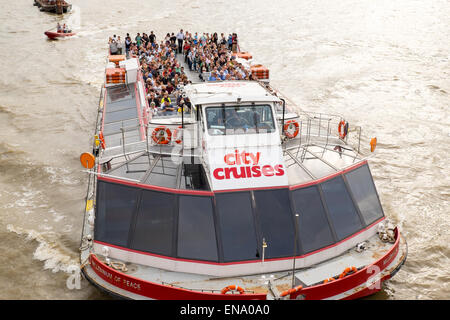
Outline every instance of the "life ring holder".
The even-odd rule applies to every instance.
[[[238,291],[240,295],[241,294],[244,294],[244,289],[239,286],[235,285],[230,285],[226,287],[221,290],[221,294],[225,294],[229,291]]]
[[[178,144],[182,143],[183,137],[183,135],[182,126],[178,126],[173,132],[172,137],[173,141]]]
[[[295,138],[298,135],[299,131],[299,123],[295,120],[288,120],[284,125],[283,129],[286,136],[291,139]],[[293,133],[290,133],[288,130],[292,124],[293,126],[294,124],[295,130]]]
[[[348,131],[349,123],[344,120],[341,120],[338,127],[339,136],[342,140],[343,139],[347,136]]]
[[[159,126],[155,128],[152,133],[152,137],[153,141],[157,144],[167,144],[171,141],[172,133],[169,128],[168,128],[164,126]],[[166,133],[167,137],[165,136]]]

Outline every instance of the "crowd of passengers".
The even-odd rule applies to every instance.
[[[233,53],[238,51],[238,42],[236,33],[230,34],[227,39],[222,32],[219,38],[218,33],[203,33],[200,37],[197,32],[193,34],[187,31],[180,30],[177,34],[167,33],[164,39],[158,42],[152,30],[150,34],[138,33],[133,40],[127,32],[124,42],[115,35],[109,39],[110,54],[124,54],[128,57],[131,55],[139,58],[144,81],[146,85],[147,99],[154,115],[168,115],[175,114],[181,110],[190,111],[191,103],[187,97],[183,97],[178,89],[182,86],[191,83],[186,74],[184,68],[176,58],[177,54],[183,55],[184,59],[190,70],[198,72],[200,79],[210,81],[233,80],[254,80],[252,73],[241,64],[237,62]]]

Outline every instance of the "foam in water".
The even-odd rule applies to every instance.
[[[47,231],[45,232],[39,232],[35,230],[29,230],[14,226],[11,224],[7,224],[7,231],[21,235],[25,235],[27,241],[35,241],[39,244],[33,255],[34,259],[44,262],[44,269],[49,269],[55,273],[60,271],[71,274],[73,271],[73,266],[77,266],[79,265],[76,252],[74,252],[59,241],[59,237],[56,233]]]

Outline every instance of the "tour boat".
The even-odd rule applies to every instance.
[[[84,275],[93,285],[115,296],[130,299],[201,299],[252,300],[353,299],[367,296],[381,290],[382,284],[393,276],[406,261],[407,241],[385,215],[369,167],[369,161],[376,151],[376,138],[365,138],[360,127],[351,125],[339,115],[303,111],[270,84],[267,67],[253,63],[252,59],[244,54],[235,59],[244,59],[259,80],[202,81],[196,72],[190,72],[181,54],[177,56],[193,83],[177,88],[184,99],[189,96],[192,106],[171,113],[153,114],[148,104],[138,58],[110,55],[100,96],[92,152],[85,152],[79,157],[89,176],[80,252],[81,268]]]
[[[67,37],[72,36],[77,34],[73,32],[68,33],[58,32],[56,32],[47,31],[43,33],[50,39],[54,39]]]

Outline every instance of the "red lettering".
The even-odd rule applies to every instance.
[[[251,171],[251,167],[245,167],[246,172],[246,176],[247,178],[251,178],[252,176]]]
[[[234,165],[235,163],[235,161],[231,161],[230,158],[236,156],[233,154],[228,154],[224,156],[224,162],[229,165]]]
[[[273,167],[270,165],[264,165],[262,169],[263,175],[268,176],[272,176],[274,175],[273,171]]]
[[[284,175],[284,172],[283,165],[275,165],[275,169],[276,173],[275,174],[276,176],[280,176]]]
[[[213,171],[213,175],[216,179],[220,180],[224,179],[224,176],[220,176],[219,173],[223,172],[223,168],[218,168]],[[229,179],[229,178],[230,177],[226,178]]]
[[[213,177],[219,180],[228,179],[255,178],[265,176],[269,177],[272,176],[283,176],[285,173],[284,165],[278,164],[273,167],[271,165],[259,166],[256,165],[252,166],[227,167],[223,168],[216,168],[213,172]],[[245,153],[239,154],[237,149],[234,154],[228,154],[224,157],[224,161],[235,164],[243,162],[247,164],[251,162],[247,157],[250,156],[253,162],[258,162],[260,153],[256,153],[256,157],[253,153]],[[236,161],[230,161],[230,157],[235,157]]]
[[[241,164],[240,157],[238,150],[235,150],[235,154],[236,164],[239,165]]]
[[[243,160],[244,164],[250,164],[251,162],[251,161],[247,159],[247,155],[248,156],[252,155],[248,153],[243,153]]]
[[[260,152],[257,152],[256,155],[252,153],[250,153],[248,154],[252,160],[253,164],[253,165],[257,165],[259,161],[260,156]]]
[[[251,176],[256,177],[260,177],[261,175],[260,166],[255,166],[251,167],[253,175]]]
[[[237,179],[242,178],[246,178],[245,171],[245,167],[238,167],[240,168],[234,167],[230,167],[232,168],[225,168],[225,174],[228,180],[229,172],[233,173],[234,178]],[[240,173],[238,173],[238,169],[240,169]],[[227,172],[228,170],[228,174],[227,176]]]
[[[225,169],[224,167],[225,173],[225,177],[226,179],[230,179],[230,171],[231,169],[235,169],[237,168],[232,168],[226,167]]]

